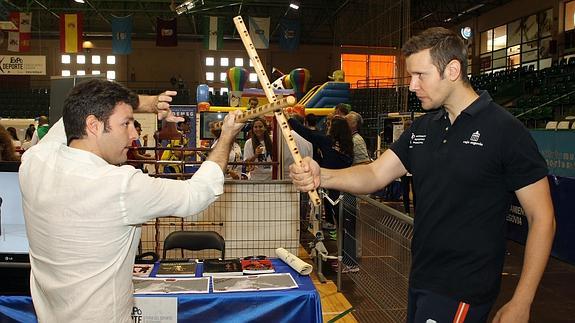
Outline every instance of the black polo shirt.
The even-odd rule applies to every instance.
[[[498,294],[505,250],[505,219],[514,191],[531,184],[546,176],[548,172],[545,162],[531,136],[522,123],[493,101],[487,92],[483,92],[478,99],[463,111],[451,125],[447,112],[443,109],[429,113],[415,120],[410,128],[391,147],[408,171],[413,174],[414,188],[417,198],[412,245],[412,267],[410,277],[410,287],[429,290],[473,304],[494,300]]]

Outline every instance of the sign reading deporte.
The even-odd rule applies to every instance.
[[[0,75],[46,75],[46,56],[35,56],[13,55],[0,55]]]

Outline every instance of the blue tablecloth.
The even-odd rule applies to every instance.
[[[178,322],[185,322],[237,322],[322,322],[322,316],[320,298],[309,276],[301,276],[280,260],[274,259],[273,263],[277,273],[289,272],[298,285],[298,289],[270,291],[221,293],[197,294],[178,294]],[[0,322],[15,320],[19,322],[32,322],[36,321],[32,304],[31,298],[27,296],[0,296]],[[163,295],[150,295],[150,297],[158,297]],[[175,297],[174,293],[165,297]],[[137,297],[149,297],[144,294]]]

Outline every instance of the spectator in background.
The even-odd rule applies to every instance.
[[[6,128],[12,139],[13,144],[15,149],[17,150],[21,149],[21,142],[18,137],[17,134],[17,130],[13,127]]]
[[[34,134],[36,129],[34,125],[35,124],[30,124],[28,128],[26,129],[24,141],[23,141],[21,146],[24,151],[31,147],[32,145],[32,139],[34,136]]]
[[[312,113],[305,115],[305,126],[312,130],[318,130],[317,127],[317,123],[318,119],[316,115]]]
[[[127,159],[132,160],[155,160],[155,157],[150,154],[147,154],[144,149],[136,149],[143,146],[147,146],[148,142],[148,135],[141,136],[142,131],[141,124],[136,120],[134,120],[134,126],[138,135],[136,139],[132,141],[131,148],[132,149],[128,150]],[[139,169],[146,172],[146,170],[143,163],[133,162],[128,163],[133,166],[137,169]]]
[[[336,116],[345,117],[351,110],[351,106],[348,104],[344,103],[340,103],[336,105],[334,109],[334,116]]]
[[[291,132],[294,142],[302,158],[307,157],[313,157],[313,147],[311,143],[296,132],[292,128]],[[282,161],[283,179],[289,179],[289,167],[294,161],[290,150],[288,145],[285,140],[282,139],[282,150],[283,156]],[[303,124],[304,118],[299,114],[295,113],[288,116],[288,118],[292,118],[296,119],[299,123]],[[302,195],[307,197],[307,194]]]
[[[247,110],[249,110],[257,108],[259,101],[257,97],[254,96],[249,98]]]
[[[345,117],[352,133],[353,144],[354,158],[353,165],[362,164],[371,162],[367,149],[366,144],[363,138],[359,133],[359,130],[363,124],[363,120],[360,114],[356,112],[352,111]]]
[[[18,161],[19,159],[16,153],[10,133],[0,124],[0,161]]]
[[[39,119],[38,123],[38,127],[34,133],[31,143],[32,146],[36,144],[45,136],[49,129],[49,122],[48,117],[44,116],[40,116]]]
[[[258,117],[253,120],[249,139],[245,142],[244,149],[244,162],[271,162],[272,160],[271,153],[272,155],[272,140],[270,132],[264,119]],[[247,172],[249,172],[251,180],[272,180],[272,165],[247,165]]]
[[[242,151],[240,145],[234,140],[228,157],[228,165],[225,174],[226,178],[229,178],[237,180],[242,179],[241,165],[230,165],[229,163],[238,163],[242,162]],[[209,123],[209,127],[210,131],[215,138],[210,147],[212,149],[216,146],[218,141],[221,134],[221,127],[216,127],[215,124],[219,122],[213,121]]]
[[[311,130],[302,125],[297,119],[291,117],[288,121],[291,128],[312,144],[314,151],[314,158],[322,167],[330,169],[339,169],[351,166],[353,162],[353,143],[350,129],[345,119],[338,117],[334,117],[331,122],[326,134]],[[337,213],[335,208],[327,200],[324,202],[325,210],[325,215],[327,224],[326,229],[332,230],[332,238],[335,237],[335,228]],[[328,195],[332,200],[336,200],[339,196],[340,192],[336,190],[330,190]]]

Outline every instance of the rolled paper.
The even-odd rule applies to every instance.
[[[248,72],[245,68],[239,67],[233,67],[228,70],[226,77],[226,79],[230,91],[243,91],[244,87],[247,82],[248,78]]]
[[[276,252],[276,256],[287,264],[301,275],[309,275],[313,269],[312,265],[305,262],[285,249],[283,248],[277,248],[275,252]]]

